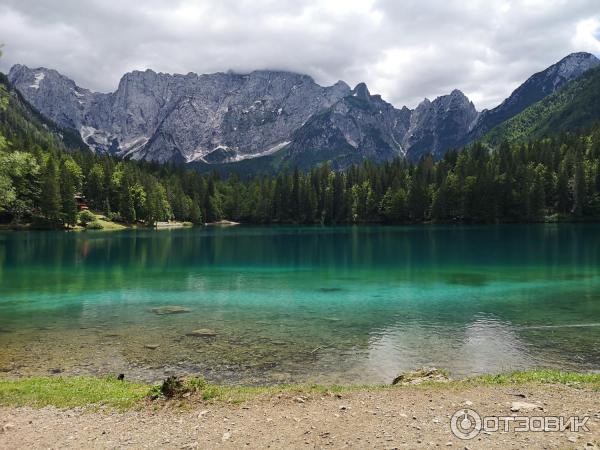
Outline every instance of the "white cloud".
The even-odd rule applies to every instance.
[[[478,108],[495,106],[532,73],[541,70],[574,50],[600,53],[599,29],[600,21],[597,0],[406,0],[225,0],[202,1],[182,0],[146,0],[142,2],[128,2],[120,0],[59,0],[41,2],[34,0],[3,0],[0,10],[0,40],[6,45],[0,68],[6,71],[14,63],[55,68],[83,86],[102,91],[114,90],[122,74],[130,70],[151,68],[158,71],[185,73],[192,71],[199,73],[232,70],[243,72],[258,69],[279,69],[307,73],[324,85],[343,79],[352,85],[365,80],[371,90],[397,106],[406,105],[413,107],[424,97],[433,98],[459,88],[471,98]]]
[[[592,18],[583,20],[577,23],[575,36],[573,38],[573,46],[589,49],[593,53],[600,54],[600,20],[597,16]]]

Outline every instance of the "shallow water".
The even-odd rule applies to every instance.
[[[600,370],[600,236],[597,225],[506,225],[498,226],[342,227],[248,227],[83,233],[38,232],[0,233],[0,377],[55,373],[76,374],[125,373],[130,378],[154,381],[170,374],[198,373],[210,380],[227,383],[334,382],[343,383],[388,382],[399,372],[429,365],[447,368],[455,376],[540,367],[585,370]],[[189,312],[159,315],[150,309],[170,305],[184,306]],[[218,333],[214,338],[187,336],[190,331],[207,328]]]

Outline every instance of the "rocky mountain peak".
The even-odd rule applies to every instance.
[[[534,74],[513,91],[511,95],[498,106],[490,110],[485,110],[480,114],[477,122],[471,131],[460,143],[463,144],[480,138],[497,125],[521,112],[526,108],[565,86],[569,82],[574,80],[590,69],[599,65],[600,60],[590,53],[578,52],[569,55],[544,70]]]
[[[417,106],[414,111],[417,112],[417,111],[420,112],[425,111],[431,108],[432,107],[432,103],[428,98],[424,98]]]
[[[353,91],[352,90],[353,95],[362,100],[366,100],[367,101],[370,99],[371,95],[367,87],[367,86],[364,82],[360,82],[362,83],[357,84]]]
[[[449,97],[453,100],[469,102],[468,98],[462,91],[458,89],[454,89],[449,95]]]
[[[435,107],[443,110],[447,110],[451,108],[458,108],[462,107],[470,109],[475,110],[475,107],[465,94],[461,91],[455,88],[450,94],[441,96],[436,98],[431,104]]]
[[[54,70],[43,67],[31,68],[21,64],[17,64],[12,67],[9,72],[9,79],[23,84],[27,84],[28,89],[38,90],[42,87],[48,85],[59,83],[65,84],[73,86],[76,84],[73,81]]]
[[[424,153],[431,153],[437,158],[441,157],[446,150],[457,147],[456,142],[469,131],[478,114],[472,102],[459,90],[455,89],[449,94],[441,96],[432,101],[427,98],[419,104],[410,117],[410,125],[408,132],[403,141],[403,147],[408,149],[406,157],[416,162]]]
[[[493,127],[545,97],[600,63],[596,57],[588,53],[574,53],[529,78],[498,107],[479,113],[464,93],[457,89],[431,100],[425,98],[414,110],[404,107],[397,109],[377,95],[371,95],[366,83],[359,83],[352,89],[342,80],[331,86],[320,86],[308,75],[282,71],[260,70],[247,73],[222,72],[210,74],[169,74],[149,70],[137,70],[124,74],[113,93],[96,93],[77,86],[73,81],[57,72],[43,67],[32,69],[22,65],[14,65],[8,78],[31,104],[50,119],[63,127],[75,129],[92,150],[138,159],[206,164],[221,164],[268,156],[281,151],[278,161],[305,167],[330,159],[338,169],[365,159],[383,161],[400,155],[417,161],[424,153],[432,153],[439,159],[449,148],[458,148],[482,136]]]
[[[576,52],[568,55],[562,59],[557,63],[549,68],[548,73],[557,76],[567,79],[571,79],[579,76],[588,70],[599,65],[600,61],[597,57],[590,53],[586,52]]]

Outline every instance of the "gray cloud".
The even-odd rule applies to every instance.
[[[371,90],[397,106],[415,106],[423,97],[434,98],[457,88],[463,90],[479,108],[495,106],[529,75],[546,67],[573,51],[587,51],[600,54],[600,11],[596,0],[350,0],[146,0],[142,2],[115,0],[3,0],[0,9],[0,41],[5,44],[0,70],[6,71],[14,63],[54,68],[71,77],[81,86],[105,92],[114,90],[122,74],[130,70],[151,68],[156,71],[186,73],[191,71],[201,73],[231,70],[243,72],[259,69],[280,69],[310,74],[318,83],[329,84],[341,79],[352,85],[365,80]]]

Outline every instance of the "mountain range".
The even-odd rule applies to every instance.
[[[7,77],[25,99],[46,117],[63,129],[76,131],[91,150],[132,159],[189,164],[199,168],[229,168],[243,171],[279,167],[284,165],[306,168],[328,160],[336,170],[364,160],[381,162],[402,156],[414,162],[429,152],[438,160],[449,150],[489,136],[535,107],[571,88],[569,84],[600,64],[595,55],[580,52],[571,54],[544,70],[531,76],[495,109],[479,111],[461,91],[455,90],[432,101],[425,99],[414,109],[395,107],[377,95],[372,95],[364,82],[352,89],[343,80],[325,88],[306,75],[276,71],[257,71],[246,74],[227,73],[174,75],[154,72],[150,70],[129,72],[123,76],[115,92],[109,93],[91,92],[55,70],[14,65]]]

